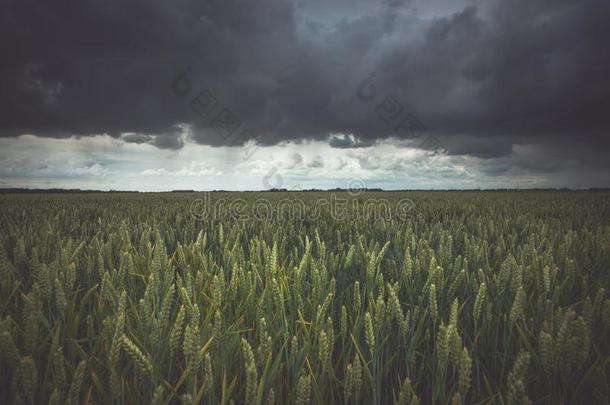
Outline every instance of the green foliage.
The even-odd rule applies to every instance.
[[[3,195],[0,200],[0,403],[221,403],[378,404],[559,403],[609,403],[610,393],[610,198],[604,193],[485,193],[463,192],[366,193],[357,197],[348,196],[347,214],[335,217],[330,206],[315,204],[330,193],[214,193],[211,200],[242,198],[250,208],[261,197],[276,205],[283,199],[303,198],[306,217],[299,219],[276,212],[270,219],[232,219],[230,204],[217,205],[216,215],[199,222],[189,210],[198,194]],[[416,203],[408,218],[367,217],[351,203],[369,198],[387,199],[392,205],[407,197]]]

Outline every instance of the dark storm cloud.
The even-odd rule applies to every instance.
[[[498,134],[486,137],[471,135],[454,134],[445,136],[443,138],[442,144],[447,150],[450,155],[468,155],[486,159],[491,159],[503,157],[512,154],[514,143],[524,143],[525,140],[515,137],[509,137]]]
[[[346,148],[371,144],[376,139],[401,135],[375,112],[386,96],[393,96],[404,110],[424,122],[428,132],[438,134],[451,153],[493,158],[510,154],[512,143],[560,143],[568,148],[576,142],[607,149],[610,124],[610,51],[604,39],[610,37],[610,2],[601,0],[505,0],[486,5],[485,12],[465,1],[461,10],[437,17],[425,17],[415,8],[424,3],[408,1],[365,1],[207,0],[126,0],[121,2],[8,0],[0,19],[0,46],[5,50],[0,68],[0,136],[14,136],[25,133],[54,137],[107,133],[128,142],[150,143],[161,148],[178,149],[184,144],[176,125],[183,123],[194,125],[189,135],[200,144],[225,145],[229,136],[212,123],[223,109],[230,112],[238,144],[254,136],[264,145],[292,139],[329,139],[329,133],[353,134],[354,138],[330,138],[332,146]],[[207,116],[193,110],[192,100],[204,89],[209,89],[218,106]],[[355,89],[374,71],[375,99],[367,103],[357,98]],[[188,94],[175,95],[170,84],[188,66]]]
[[[169,132],[157,135],[152,135],[137,133],[129,133],[121,135],[121,140],[127,143],[142,144],[150,144],[162,149],[179,149],[184,146],[184,142],[180,134],[180,128],[173,128],[173,132]]]

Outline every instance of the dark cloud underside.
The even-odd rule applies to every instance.
[[[232,140],[239,143],[256,136],[263,145],[304,138],[325,139],[336,133],[353,134],[353,138],[330,138],[335,147],[352,148],[369,145],[373,140],[402,135],[380,117],[375,109],[388,95],[421,121],[430,133],[440,134],[453,153],[491,158],[510,154],[514,143],[555,143],[569,149],[584,143],[594,148],[608,148],[610,74],[610,2],[603,0],[509,0],[486,3],[483,9],[468,1],[443,13],[445,1],[437,3],[431,16],[421,12],[419,1],[306,1],[186,0],[62,1],[8,0],[0,17],[0,45],[4,51],[0,72],[0,136],[14,136],[26,133],[52,137],[106,133],[129,142],[148,143],[170,150],[182,147],[180,124],[192,124],[191,138],[202,144],[225,145],[229,137],[210,122],[225,108],[241,137]],[[209,89],[217,104],[210,115],[196,113],[190,103],[203,89]],[[357,97],[357,88],[374,71],[375,98],[369,103]],[[183,96],[172,91],[172,81],[189,66],[189,86]]]

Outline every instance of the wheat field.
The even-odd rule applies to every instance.
[[[135,404],[485,404],[551,404],[608,403],[610,395],[610,194],[598,192],[368,192],[359,196],[337,193],[351,202],[370,198],[387,200],[391,207],[405,197],[414,203],[406,215],[365,215],[351,204],[340,218],[318,200],[330,197],[329,193],[302,192],[298,193],[212,193],[212,201],[227,200],[205,218],[192,213],[200,193],[0,195],[0,403]],[[252,207],[257,199],[266,199],[272,207],[286,198],[302,200],[306,214],[236,218],[229,201],[242,198],[244,207]]]

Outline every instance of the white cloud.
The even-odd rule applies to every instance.
[[[388,189],[429,188],[467,188],[592,186],[606,172],[594,176],[576,160],[570,160],[559,153],[552,155],[548,150],[530,145],[514,145],[512,154],[495,159],[484,159],[475,157],[438,155],[411,147],[409,142],[390,139],[357,148],[334,148],[324,141],[285,142],[274,146],[212,147],[188,141],[181,150],[161,150],[149,144],[128,143],[103,135],[92,137],[59,139],[43,138],[26,135],[15,138],[0,138],[0,183],[2,187],[49,187],[159,191],[178,189],[211,190],[215,189],[238,190],[263,189],[269,185],[294,189],[346,187],[352,178],[362,179],[368,187],[382,187]]]
[[[221,171],[202,162],[193,161],[187,166],[183,166],[180,170],[170,171],[165,168],[147,169],[141,171],[142,176],[160,176],[191,177],[196,177],[220,175]]]
[[[69,169],[67,173],[79,176],[106,176],[119,173],[117,171],[108,169],[108,168],[103,167],[100,163],[96,163],[89,166],[86,166]]]

